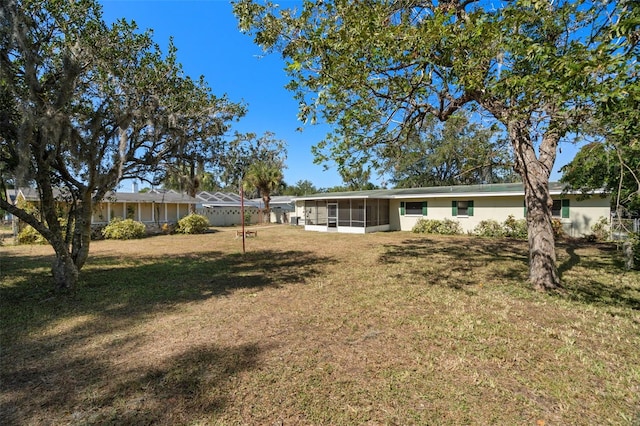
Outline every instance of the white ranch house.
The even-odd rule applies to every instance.
[[[524,219],[526,215],[523,184],[519,183],[470,185],[331,193],[323,193],[294,198],[295,206],[292,221],[304,226],[305,230],[326,232],[365,233],[381,231],[410,231],[419,219],[457,220],[465,232],[471,232],[481,221],[489,219],[502,222],[511,215],[516,219]],[[598,193],[588,199],[582,199],[578,192],[567,192],[561,183],[549,183],[550,192],[554,201],[553,216],[562,222],[564,230],[569,236],[578,237],[591,233],[591,228],[601,217],[610,222],[610,196],[605,193]]]
[[[91,220],[94,225],[106,224],[115,218],[129,218],[149,225],[167,223],[175,223],[180,219],[199,206],[200,201],[187,195],[170,190],[166,191],[152,190],[144,193],[108,192],[101,202],[95,204]],[[37,206],[40,200],[38,191],[32,188],[19,188],[15,197],[16,202],[22,200]],[[68,200],[60,190],[54,190],[54,197],[61,206],[67,205]]]
[[[105,225],[115,218],[129,218],[144,223],[148,228],[152,229],[163,224],[174,224],[187,215],[192,211],[207,217],[211,226],[235,226],[241,224],[241,200],[239,194],[216,192],[200,192],[194,198],[182,193],[171,190],[166,191],[153,189],[147,192],[121,192],[115,191],[107,193],[101,202],[95,204],[91,220],[92,225]],[[273,197],[270,218],[271,222],[279,223],[288,222],[293,206],[290,197]],[[256,224],[262,222],[262,199],[250,200],[244,199],[245,219],[249,219],[248,224]],[[33,188],[21,188],[17,190],[10,190],[6,193],[11,197],[12,203],[21,200],[37,206],[40,201],[38,191]],[[53,195],[62,208],[68,203],[68,198],[60,191],[56,189]]]

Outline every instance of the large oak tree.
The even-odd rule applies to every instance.
[[[199,142],[218,136],[225,122],[241,111],[238,105],[212,95],[202,79],[196,81],[184,76],[171,43],[165,55],[152,40],[150,32],[138,32],[135,24],[121,20],[109,26],[102,20],[100,6],[93,0],[3,0],[0,4],[0,95],[2,107],[0,134],[0,168],[3,180],[10,176],[18,185],[27,181],[35,182],[40,198],[38,215],[0,199],[0,206],[39,231],[53,247],[56,256],[52,270],[57,288],[72,289],[89,254],[91,216],[94,204],[98,202],[124,178],[141,178],[153,180],[177,157],[182,158],[193,146],[195,133]],[[64,201],[68,207],[65,227],[58,219],[57,201]]]
[[[471,121],[466,113],[461,111],[451,116],[443,123],[432,117],[424,121],[422,128],[418,129],[402,143],[385,146],[380,152],[386,172],[391,176],[390,182],[397,188],[409,188],[448,185],[467,185],[518,181],[512,170],[512,162],[508,144],[496,129]]]
[[[551,214],[552,200],[547,187],[559,144],[578,129],[591,115],[602,80],[618,80],[629,60],[619,58],[629,51],[625,46],[637,42],[637,19],[621,29],[619,16],[628,14],[634,2],[622,0],[602,3],[578,0],[519,0],[496,2],[469,0],[305,0],[299,9],[280,9],[277,5],[250,0],[240,0],[233,5],[240,28],[253,36],[256,43],[269,51],[281,52],[287,63],[286,69],[292,78],[289,86],[300,103],[300,119],[313,122],[321,118],[335,128],[316,149],[323,150],[340,165],[356,158],[356,166],[365,163],[379,146],[404,143],[413,130],[431,117],[446,120],[462,108],[473,106],[494,119],[508,135],[515,163],[514,169],[521,177],[524,185],[529,241],[529,277],[534,288],[542,291],[556,289],[561,285],[557,269]]]

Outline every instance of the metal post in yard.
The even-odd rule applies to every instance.
[[[241,222],[242,242],[243,254],[245,254],[245,225],[244,204],[244,197],[242,181],[240,185],[241,207]]]

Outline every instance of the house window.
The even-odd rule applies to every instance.
[[[552,217],[561,218],[569,218],[569,210],[570,204],[568,199],[563,199],[561,200],[553,200],[552,213]]]
[[[473,216],[474,214],[473,203],[472,199],[467,201],[452,201],[452,216]]]
[[[427,201],[420,201],[418,202],[401,202],[401,215],[414,215],[427,216]]]

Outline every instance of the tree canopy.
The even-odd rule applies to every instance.
[[[573,160],[562,168],[563,174],[561,181],[568,184],[572,189],[579,190],[586,197],[591,196],[595,191],[603,188],[612,194],[612,204],[619,217],[640,216],[640,146],[637,142],[618,147],[604,142],[592,142],[582,147]]]
[[[249,171],[254,164],[268,165],[271,168],[277,169],[282,174],[287,156],[287,151],[286,142],[276,138],[274,133],[270,132],[265,132],[261,137],[253,133],[236,133],[234,137],[224,143],[224,150],[225,154],[222,161],[218,162],[214,172],[219,178],[220,184],[224,187],[236,187],[239,183]]]
[[[514,169],[523,180],[529,233],[529,278],[535,289],[550,290],[561,286],[557,271],[548,184],[559,144],[580,129],[590,118],[605,91],[611,104],[626,97],[625,86],[636,83],[637,75],[628,73],[629,53],[637,50],[637,5],[627,0],[600,3],[583,0],[518,0],[496,4],[473,0],[432,1],[428,0],[380,0],[363,3],[346,0],[308,0],[298,9],[280,9],[277,5],[250,0],[239,0],[233,6],[240,28],[253,36],[255,42],[266,50],[282,52],[291,81],[289,87],[300,104],[300,119],[312,122],[323,120],[333,126],[333,130],[315,150],[342,165],[379,165],[378,147],[404,144],[431,116],[444,121],[464,107],[474,107],[494,120],[507,134],[514,161]]]
[[[291,185],[285,185],[282,194],[292,196],[299,196],[313,194],[319,192],[315,185],[309,180],[298,180],[295,184]]]
[[[464,185],[488,183],[510,182],[518,180],[512,169],[513,163],[507,142],[495,128],[487,127],[470,121],[468,115],[462,111],[451,116],[444,124],[432,117],[426,120],[421,129],[416,129],[415,135],[403,143],[385,146],[381,155],[384,159],[385,168],[391,176],[391,183],[396,187],[403,188],[448,185]]]
[[[220,136],[229,122],[243,113],[243,106],[212,94],[202,78],[195,80],[185,76],[177,59],[176,49],[171,42],[165,54],[152,40],[150,31],[139,32],[134,23],[121,20],[110,26],[103,21],[99,4],[93,0],[66,1],[50,0],[7,0],[0,3],[0,101],[2,105],[0,133],[0,168],[3,180],[10,175],[18,186],[28,181],[35,182],[40,198],[40,210],[34,214],[0,199],[0,206],[38,230],[54,248],[56,257],[52,270],[55,282],[59,288],[72,288],[88,255],[92,207],[124,178],[137,178],[157,182],[175,159],[196,158],[189,153],[199,153],[202,145]],[[60,224],[55,200],[61,198],[67,203],[66,226]]]
[[[265,216],[264,221],[268,221],[270,209],[271,194],[280,186],[283,180],[283,174],[281,168],[269,161],[259,161],[249,165],[243,180],[244,189],[248,191],[256,190],[264,203],[264,209]]]

